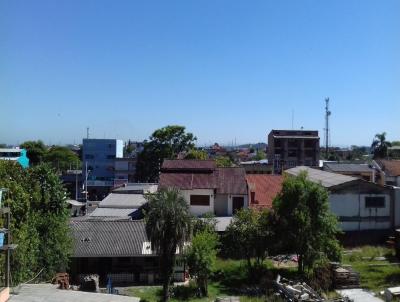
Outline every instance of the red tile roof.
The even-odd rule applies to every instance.
[[[274,198],[280,191],[282,187],[283,177],[282,175],[256,174],[247,174],[246,177],[249,189],[249,206],[253,208],[265,208],[269,209],[272,208],[272,203]],[[253,202],[252,195],[254,195],[255,199]]]
[[[164,160],[161,169],[164,170],[213,170],[217,167],[214,160],[166,160],[168,159]]]
[[[392,176],[400,176],[400,160],[376,160],[380,167],[387,175]]]

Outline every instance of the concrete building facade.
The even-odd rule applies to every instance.
[[[280,173],[286,169],[298,166],[319,166],[320,150],[320,139],[317,131],[313,130],[272,130],[268,136],[268,162],[273,165],[273,169],[274,173]]]

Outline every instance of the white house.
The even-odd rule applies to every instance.
[[[312,181],[320,184],[329,191],[329,201],[332,212],[338,216],[342,231],[383,230],[392,229],[395,224],[395,216],[393,192],[390,187],[380,185],[350,176],[333,173],[319,170],[308,167],[300,166],[285,171],[286,174],[296,176],[303,171],[307,172],[308,179]]]
[[[164,160],[161,171],[159,186],[160,188],[173,187],[180,189],[185,199],[190,206],[190,210],[193,215],[200,216],[207,213],[212,213],[220,217],[232,216],[237,209],[248,207],[247,184],[246,186],[245,171],[243,168],[218,168],[213,160]]]

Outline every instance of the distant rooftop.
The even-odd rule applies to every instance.
[[[299,167],[292,168],[284,171],[290,175],[297,176],[303,171],[307,172],[307,177],[310,181],[321,184],[324,188],[330,188],[339,185],[358,180],[358,178],[350,176],[329,172],[319,170],[304,166],[297,166]]]
[[[164,170],[214,170],[216,167],[215,161],[213,160],[164,160],[161,169]]]
[[[329,170],[333,172],[362,173],[372,172],[374,170],[367,164],[363,164],[347,163],[327,162],[325,163],[324,164],[324,169],[326,168],[325,167]]]
[[[99,203],[99,207],[102,208],[112,208],[127,209],[138,208],[140,207],[147,202],[147,201],[142,194],[127,194],[111,193]]]
[[[158,185],[157,183],[130,183],[122,185],[122,186],[112,190],[115,193],[126,193],[135,194],[153,193],[157,191]]]

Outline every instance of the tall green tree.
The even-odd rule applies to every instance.
[[[218,236],[215,231],[211,231],[207,229],[197,233],[193,238],[189,247],[186,252],[186,260],[189,267],[189,272],[192,277],[194,277],[197,285],[200,290],[202,296],[208,296],[208,280],[214,268],[216,260],[218,241]]]
[[[52,146],[45,154],[43,158],[45,162],[50,164],[57,171],[62,173],[70,169],[79,169],[81,166],[81,162],[77,154],[68,148],[61,146]]]
[[[37,140],[39,141],[27,141],[21,144],[19,148],[23,148],[27,150],[27,157],[29,158],[31,166],[32,165],[36,165],[42,162],[46,153],[47,149],[47,148],[41,140]]]
[[[169,297],[169,287],[172,281],[176,257],[176,253],[178,246],[180,251],[183,251],[184,242],[189,239],[191,226],[191,216],[189,212],[189,208],[185,200],[179,190],[170,188],[172,189],[163,189],[154,194],[150,194],[146,196],[148,203],[148,208],[145,214],[146,230],[153,249],[159,255],[160,265],[160,272],[163,282],[163,301],[168,301]]]
[[[269,224],[271,213],[267,210],[260,211],[249,208],[239,210],[234,216],[233,220],[226,230],[223,241],[224,241],[224,245],[228,250],[228,254],[234,257],[245,258],[247,261],[248,271],[251,272],[253,267],[252,266],[251,259],[255,259],[254,268],[260,267],[268,254],[269,251],[273,249],[273,240],[272,242],[273,231],[269,226]]]
[[[321,185],[308,181],[306,173],[302,173],[296,177],[288,177],[284,180],[281,192],[278,194],[273,203],[273,209],[274,213],[277,217],[276,232],[280,237],[281,248],[284,252],[297,254],[298,258],[298,269],[300,273],[304,273],[306,268],[309,271],[314,265],[316,261],[329,259],[336,261],[340,259],[340,246],[336,236],[339,232],[337,219],[335,215],[330,212],[328,201],[328,193]]]
[[[160,168],[164,159],[175,159],[179,153],[193,149],[196,138],[192,133],[187,133],[184,126],[172,125],[156,130],[144,144],[143,151],[138,156],[136,171],[136,177],[138,181],[147,182],[154,182],[158,181]]]
[[[9,189],[3,197],[5,205],[11,207],[11,226],[13,241],[18,247],[13,254],[11,265],[13,280],[16,284],[30,279],[43,269],[41,276],[45,281],[51,278],[56,271],[65,270],[68,266],[69,256],[71,252],[71,244],[68,225],[69,213],[65,199],[65,191],[55,171],[48,165],[43,164],[24,170],[18,164],[8,161],[0,161],[0,186]]]
[[[371,145],[371,149],[374,158],[383,158],[387,157],[388,153],[388,149],[391,145],[391,143],[390,142],[386,140],[386,132],[382,132],[375,135],[375,137]]]

